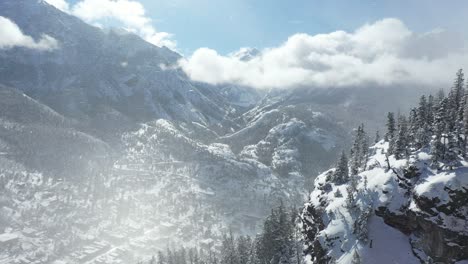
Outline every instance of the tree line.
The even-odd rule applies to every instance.
[[[299,226],[300,217],[298,212],[295,208],[287,209],[281,201],[278,206],[272,210],[268,217],[264,220],[262,231],[254,237],[248,236],[235,236],[230,232],[225,233],[219,247],[214,249],[207,249],[193,248],[187,249],[183,247],[176,249],[168,248],[165,252],[161,251],[148,262],[150,264],[301,264],[303,252],[301,239],[302,235]]]
[[[467,157],[468,129],[468,89],[466,88],[463,70],[461,68],[456,74],[454,83],[447,96],[442,89],[435,95],[421,95],[418,106],[411,109],[408,115],[391,112],[387,113],[386,132],[383,139],[389,144],[387,155],[393,155],[397,159],[408,159],[413,152],[420,150],[427,150],[432,156],[431,165],[432,169],[453,169],[460,165],[460,161]],[[366,133],[363,124],[358,127],[349,156],[343,151],[337,163],[335,173],[330,179],[334,183],[340,184],[350,181],[350,175],[355,175],[366,169],[366,165],[369,154],[369,137]],[[374,142],[381,140],[378,130]]]

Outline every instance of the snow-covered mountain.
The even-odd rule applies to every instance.
[[[136,35],[116,30],[105,31],[86,24],[77,18],[61,12],[43,1],[29,0],[9,0],[0,2],[0,14],[17,24],[26,34],[36,38],[45,33],[59,42],[59,48],[48,52],[39,52],[22,48],[0,50],[0,64],[9,66],[0,70],[0,79],[3,84],[19,89],[44,102],[62,114],[81,119],[92,119],[103,109],[108,112],[115,111],[134,120],[143,121],[158,118],[185,121],[194,121],[223,130],[218,124],[222,123],[229,127],[228,117],[232,109],[216,89],[209,89],[195,85],[180,71],[173,68],[180,55],[164,47],[159,48],[144,41]]]

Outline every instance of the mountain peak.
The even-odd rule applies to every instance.
[[[238,59],[242,61],[249,61],[257,57],[261,54],[261,51],[256,48],[244,47],[246,48],[241,48],[241,49],[235,52],[230,54],[230,56],[231,56]]]

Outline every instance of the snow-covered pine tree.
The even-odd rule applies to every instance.
[[[295,257],[292,251],[292,247],[291,242],[287,243],[284,243],[281,248],[279,260],[275,263],[282,264],[294,264],[296,260],[295,261]],[[274,263],[276,262],[271,262]]]
[[[465,93],[462,100],[460,107],[457,128],[457,137],[459,150],[463,157],[466,157],[466,150],[468,141],[467,137],[467,133],[468,123],[467,124],[468,113],[467,109],[468,105],[468,89],[463,90]]]
[[[239,264],[239,256],[237,253],[235,240],[233,235],[230,231],[229,234],[224,234],[221,249],[221,263],[230,264]]]
[[[446,96],[445,97],[445,93],[444,89],[439,89],[436,95],[434,103],[435,106],[439,104],[440,104],[440,103]]]
[[[395,156],[395,158],[400,159],[404,158],[408,156],[408,140],[407,138],[408,134],[406,117],[404,115],[400,115],[399,117],[398,124],[398,130],[395,142],[393,153]]]
[[[420,99],[418,108],[417,109],[417,116],[415,122],[416,122],[415,126],[417,127],[417,132],[416,137],[417,147],[420,148],[426,145],[430,142],[431,132],[429,129],[430,125],[430,122],[429,105],[427,101],[425,96],[423,95]]]
[[[159,251],[158,254],[158,258],[157,263],[160,264],[166,264],[166,258],[162,251]]]
[[[381,139],[380,136],[379,130],[376,130],[374,141],[374,143],[378,143],[380,140]]]
[[[362,132],[363,130],[361,145],[361,168],[362,166],[363,170],[366,170],[367,163],[369,156],[369,138],[367,135],[367,134],[364,129],[364,125],[362,125]]]
[[[248,264],[261,264],[259,257],[259,246],[261,242],[261,235],[257,235],[253,241],[251,246],[250,253],[249,257]]]
[[[460,165],[460,162],[458,158],[459,149],[458,144],[455,133],[454,132],[450,132],[448,133],[447,134],[447,142],[445,156],[444,155],[444,160],[446,164],[449,168],[451,170],[455,167]]]
[[[354,142],[350,152],[350,160],[351,174],[357,174],[361,168],[365,165],[368,157],[368,146],[369,148],[368,138],[364,129],[364,124],[361,124],[358,128],[356,132]]]
[[[290,216],[292,229],[292,234],[293,252],[295,259],[295,264],[302,264],[303,260],[303,254],[304,246],[303,239],[302,220],[300,217],[300,214],[296,207],[293,207],[290,212]]]
[[[434,135],[432,140],[431,143],[431,168],[436,169],[440,168],[439,167],[439,162],[442,160],[444,151],[444,146],[441,142],[441,138],[440,134],[435,134],[437,135]]]
[[[461,69],[457,72],[454,84],[451,89],[448,96],[448,102],[447,113],[449,118],[446,120],[448,131],[454,131],[461,132],[462,128],[460,122],[462,118],[463,114],[463,109],[461,109],[463,104],[462,102],[464,98],[465,93],[464,84],[464,75]]]
[[[278,207],[272,210],[271,214],[267,218],[264,223],[263,233],[256,239],[256,253],[259,263],[279,263],[280,260],[288,257],[282,255],[287,248],[292,262],[296,257],[295,253],[294,233],[295,223],[294,216],[286,211],[282,202]]]
[[[357,186],[358,184],[357,177],[359,176],[355,175],[350,176],[350,180],[348,186],[346,187],[347,195],[346,202],[346,206],[350,211],[355,209],[356,207]]]
[[[238,256],[239,264],[248,264],[248,262],[250,258],[252,243],[250,237],[246,236],[241,236],[237,238],[237,252]]]
[[[464,157],[466,157],[467,153],[468,133],[468,104],[466,104],[464,105],[464,109],[463,122],[462,120],[463,126],[463,144],[461,147],[461,152]],[[468,92],[467,90],[467,96],[466,96],[468,99]]]
[[[343,151],[338,162],[337,166],[332,178],[332,181],[337,184],[342,184],[346,183],[349,179],[349,174],[348,159],[344,151]]]
[[[462,69],[459,69],[457,73],[456,72],[456,77],[451,92],[451,100],[453,101],[455,110],[458,117],[462,117],[463,115],[463,111],[465,92],[464,74]],[[457,119],[460,120],[461,118]]]
[[[388,149],[389,154],[392,154],[394,142],[396,131],[395,116],[393,112],[389,112],[387,115],[387,121],[386,125],[387,131],[385,135],[385,141],[389,142],[389,151]]]
[[[420,147],[420,143],[418,141],[419,132],[418,119],[417,109],[416,108],[412,108],[409,115],[408,122],[408,136],[407,138],[411,148],[416,149]]]
[[[367,242],[368,240],[368,222],[373,211],[372,208],[371,204],[367,204],[365,208],[360,208],[358,209],[355,217],[356,217],[353,228],[353,232],[359,240],[363,242]]]
[[[427,102],[425,94],[420,97],[419,104],[417,110],[417,116],[418,120],[417,121],[419,126],[421,127],[425,124],[427,123],[427,114],[428,116],[427,109]]]
[[[184,247],[180,248],[176,253],[176,263],[179,264],[187,264],[186,251]]]
[[[444,159],[446,147],[445,148],[446,138],[446,132],[447,132],[446,128],[448,127],[446,122],[447,118],[448,100],[446,97],[443,97],[443,93],[439,91],[438,99],[438,103],[435,109],[436,111],[434,115],[434,120],[432,125],[434,133],[431,145],[432,164],[430,165],[434,168],[438,168],[439,162]]]
[[[432,129],[431,124],[433,123],[434,115],[435,99],[433,95],[432,94],[428,96],[427,109],[427,120],[429,128],[428,128],[432,133]]]

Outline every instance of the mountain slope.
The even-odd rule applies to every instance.
[[[86,173],[89,161],[102,156],[109,156],[110,148],[108,144],[88,134],[81,132],[74,128],[72,121],[64,117],[48,107],[17,90],[0,85],[0,143],[1,159],[19,163],[27,167],[31,170],[43,171],[48,173],[57,174],[57,177],[71,177]],[[9,169],[8,165],[3,169]]]

